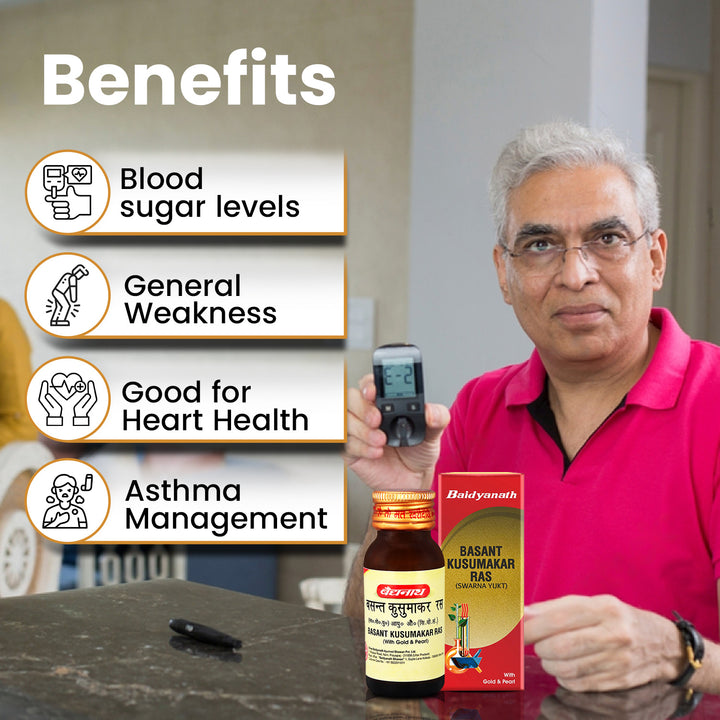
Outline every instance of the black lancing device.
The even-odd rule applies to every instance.
[[[377,391],[376,404],[382,415],[381,430],[387,435],[389,447],[407,447],[417,445],[424,440],[426,427],[425,420],[424,386],[421,353],[416,346],[409,344],[392,344],[379,347],[373,352],[373,364],[374,378]]]
[[[229,648],[236,652],[242,647],[242,641],[208,626],[183,619],[178,618],[174,618],[169,621],[169,627],[176,632],[199,641],[216,646]]]

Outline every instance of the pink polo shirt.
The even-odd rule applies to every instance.
[[[704,636],[718,641],[717,580],[720,576],[720,410],[720,347],[689,339],[666,309],[654,309],[650,318],[662,331],[649,367],[618,408],[602,423],[565,470],[564,452],[527,408],[543,394],[546,374],[536,350],[527,362],[490,372],[467,383],[452,406],[452,421],[445,433],[436,473],[454,471],[517,471],[525,474],[525,600],[527,604],[568,594],[612,594],[630,604],[670,617],[673,609],[692,622]]]

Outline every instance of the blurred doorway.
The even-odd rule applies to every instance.
[[[706,74],[676,71],[660,68],[650,68],[648,80],[646,151],[656,170],[660,187],[662,216],[661,223],[669,238],[668,249],[669,264],[663,288],[657,295],[655,304],[670,308],[684,329],[694,338],[708,338],[709,329],[710,203],[710,121],[709,82]]]

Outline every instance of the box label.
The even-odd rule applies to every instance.
[[[522,476],[514,474],[451,473],[440,476],[439,528],[446,565],[446,636],[446,689],[472,689],[505,690],[522,688],[524,654],[522,640],[523,594],[523,547]]]

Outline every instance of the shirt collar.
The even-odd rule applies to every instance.
[[[690,356],[690,338],[680,327],[670,312],[663,308],[654,308],[651,312],[651,322],[660,329],[660,336],[651,361],[642,376],[629,392],[626,399],[626,405],[640,405],[655,409],[666,409],[674,406],[681,390]],[[508,384],[505,393],[506,406],[526,405],[536,400],[543,391],[546,376],[546,372],[537,350],[534,350],[529,359],[519,367],[518,371]]]
[[[654,308],[651,313],[651,322],[660,329],[660,337],[652,358],[645,372],[629,392],[627,398],[627,404],[641,405],[655,409],[665,409],[673,407],[676,403],[684,381],[690,357],[691,343],[690,338],[680,327],[670,312],[663,308]]]
[[[534,349],[528,361],[519,366],[518,371],[506,386],[505,397],[507,407],[515,405],[528,405],[537,399],[544,392],[546,373],[538,352]]]

